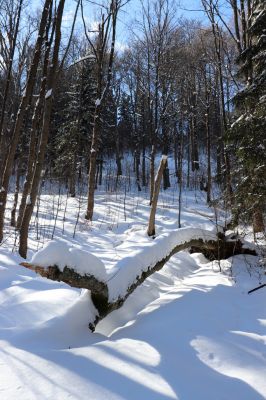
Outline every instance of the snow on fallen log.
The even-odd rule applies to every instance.
[[[76,272],[81,275],[93,275],[97,279],[101,281],[106,281],[107,277],[105,266],[103,262],[99,258],[92,254],[84,250],[74,247],[70,247],[68,242],[61,240],[53,240],[47,243],[43,248],[33,255],[30,263],[44,267],[55,265],[58,267],[61,272],[63,272],[65,266],[72,268]]]
[[[138,245],[136,250],[119,260],[113,268],[113,274],[107,274],[104,264],[99,258],[86,251],[68,246],[67,242],[55,241],[50,242],[45,247],[34,255],[30,263],[21,263],[25,267],[35,271],[44,277],[58,281],[62,281],[73,287],[89,289],[91,293],[91,299],[98,312],[94,320],[89,323],[90,329],[94,330],[97,323],[108,314],[114,310],[120,308],[129,295],[149,276],[161,269],[172,256],[179,251],[190,248],[194,251],[199,251],[213,259],[227,258],[233,255],[242,253],[255,254],[254,250],[244,249],[240,240],[232,240],[226,241],[224,236],[213,232],[196,228],[182,228],[164,233],[153,239],[144,236],[142,243]],[[124,249],[127,243],[123,243]]]
[[[169,232],[163,233],[153,239],[149,239],[140,246],[140,248],[132,252],[127,256],[118,261],[114,268],[116,272],[113,277],[111,277],[108,283],[109,298],[109,302],[114,302],[120,297],[124,297],[130,286],[142,272],[146,272],[159,262],[169,256],[174,249],[180,246],[180,250],[191,247],[195,243],[190,241],[199,240],[203,242],[216,242],[217,238],[216,233],[209,231],[196,228],[181,228]],[[118,246],[116,250],[120,250]]]
[[[38,273],[42,276],[49,279],[57,281],[62,281],[74,287],[88,289],[101,297],[107,298],[108,294],[108,289],[106,284],[107,276],[104,263],[99,258],[88,252],[78,248],[70,247],[68,243],[60,240],[53,240],[48,243],[34,255],[29,263],[25,262],[21,263],[21,265]]]

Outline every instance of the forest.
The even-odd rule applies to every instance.
[[[266,0],[107,0],[0,0],[0,308],[0,389],[4,400],[23,399],[165,399],[202,400],[239,398],[248,400],[265,398],[266,252]]]

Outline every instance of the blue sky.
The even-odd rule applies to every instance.
[[[135,19],[140,19],[141,15],[141,4],[140,0],[130,0],[128,4],[120,12],[117,33],[117,43],[122,47],[129,41],[131,34],[131,27]],[[186,18],[197,19],[207,22],[207,18],[202,10],[201,0],[175,0],[176,10],[177,10],[176,15],[177,18],[182,16]],[[63,32],[66,36],[71,25],[75,9],[76,3],[74,0],[66,0],[65,10],[64,15]],[[93,5],[86,0],[83,0],[85,17],[88,23],[93,23],[93,21],[97,20],[97,7]],[[31,0],[30,3],[33,9],[35,8],[43,2],[43,0]],[[83,30],[80,16],[77,22],[77,26],[81,31]],[[228,16],[228,11],[224,11]],[[99,4],[102,0],[98,0]]]

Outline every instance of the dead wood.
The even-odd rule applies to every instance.
[[[234,240],[226,241],[224,235],[219,235],[220,237],[216,240],[205,241],[202,239],[193,239],[187,242],[175,246],[169,254],[150,267],[140,275],[136,277],[134,282],[128,287],[127,292],[123,297],[119,297],[115,301],[110,303],[108,299],[108,286],[106,282],[101,282],[91,275],[80,275],[73,269],[66,266],[62,272],[56,265],[47,267],[47,268],[24,262],[21,265],[39,274],[43,277],[56,281],[62,281],[73,287],[89,289],[91,292],[91,297],[94,305],[98,311],[98,315],[93,323],[89,323],[89,327],[93,332],[98,322],[113,311],[120,308],[131,293],[149,277],[155,272],[161,269],[170,258],[179,251],[190,248],[190,252],[198,252],[202,253],[210,260],[220,259],[225,259],[238,254],[247,254],[256,255],[255,250],[244,248],[241,240]]]

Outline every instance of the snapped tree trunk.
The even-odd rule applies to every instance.
[[[148,236],[154,236],[155,234],[155,217],[158,200],[160,188],[161,181],[163,174],[167,161],[167,156],[163,155],[161,160],[157,174],[155,180],[153,196],[151,206],[151,208],[147,232]]]

